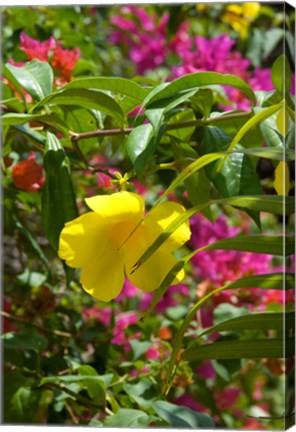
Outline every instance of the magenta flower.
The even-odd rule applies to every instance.
[[[106,327],[110,326],[111,322],[112,312],[112,308],[106,307],[108,308],[100,308],[96,306],[92,306],[94,307],[84,309],[83,313],[83,317],[85,321],[98,321],[102,323]]]
[[[110,41],[115,44],[122,43],[130,47],[129,57],[134,62],[137,73],[142,74],[149,70],[153,70],[162,65],[167,57],[168,51],[166,32],[166,27],[169,17],[168,13],[163,14],[159,21],[156,14],[149,15],[145,10],[134,6],[129,6],[121,9],[123,15],[127,15],[129,17],[115,16],[111,17],[111,23],[118,28],[111,34]]]
[[[28,56],[28,60],[36,59],[47,62],[49,57],[49,54],[51,50],[55,49],[56,43],[55,38],[51,37],[47,40],[43,42],[39,42],[38,40],[33,39],[28,36],[23,32],[20,35],[20,39],[21,43],[20,45],[20,49],[26,52]]]
[[[238,388],[233,387],[229,387],[222,390],[218,389],[214,389],[214,395],[217,407],[221,410],[223,410],[231,408],[236,402],[238,398],[242,391]]]
[[[132,313],[127,313],[118,315],[116,318],[115,325],[113,331],[113,337],[111,341],[111,343],[118,345],[125,345],[129,344],[129,337],[126,336],[126,331],[130,325],[136,324],[138,321],[138,314],[134,312],[130,312]],[[133,338],[135,338],[135,335],[133,335]]]

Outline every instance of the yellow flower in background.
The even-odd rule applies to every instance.
[[[249,2],[241,4],[232,4],[227,6],[225,14],[223,16],[223,21],[231,25],[233,29],[237,31],[242,39],[247,38],[248,30],[252,22],[256,19],[259,14],[260,10],[260,2]]]
[[[60,236],[59,255],[70,267],[82,269],[81,276],[81,282],[85,290],[98,300],[109,301],[118,296],[122,288],[126,276],[137,287],[146,292],[154,291],[158,288],[165,277],[177,262],[177,258],[171,253],[190,239],[189,223],[185,223],[176,230],[150,258],[132,274],[132,270],[136,262],[164,229],[186,209],[177,203],[166,202],[156,206],[144,217],[145,206],[143,198],[139,195],[125,191],[109,195],[98,195],[85,200],[89,208],[94,211],[85,214],[65,224]],[[172,284],[177,284],[184,278],[184,271],[180,270]]]

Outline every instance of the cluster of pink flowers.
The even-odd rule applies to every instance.
[[[143,74],[149,69],[153,70],[163,64],[168,54],[166,28],[169,17],[169,13],[164,13],[158,23],[156,14],[150,15],[143,9],[133,6],[125,6],[121,10],[123,16],[111,16],[111,22],[116,28],[110,38],[110,42],[117,44],[122,42],[130,46],[130,50],[129,54],[131,59],[134,63],[139,74]],[[125,18],[131,14],[134,19]]]
[[[68,82],[71,80],[73,71],[80,56],[80,52],[79,48],[75,48],[72,50],[63,49],[60,43],[59,43],[52,37],[45,41],[41,42],[31,38],[23,32],[20,34],[20,49],[26,52],[29,61],[36,59],[46,62],[51,62],[52,66],[59,72],[63,81]]]
[[[238,76],[247,82],[256,90],[270,91],[274,89],[271,79],[271,70],[257,67],[254,71],[250,70],[251,62],[238,51],[233,50],[235,43],[226,33],[210,39],[200,36],[192,37],[189,32],[189,23],[184,23],[178,28],[174,37],[170,41],[166,31],[166,25],[169,19],[168,13],[163,14],[159,19],[155,14],[149,14],[143,9],[133,6],[121,8],[122,16],[115,16],[111,18],[111,22],[117,28],[113,31],[110,41],[116,44],[123,43],[129,47],[129,57],[134,62],[137,73],[142,74],[148,71],[164,65],[170,54],[177,55],[179,63],[171,68],[170,79],[174,79],[189,73],[205,71],[211,71]],[[250,108],[250,102],[240,91],[228,86],[224,88],[233,108],[246,110]]]

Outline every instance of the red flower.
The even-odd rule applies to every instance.
[[[22,161],[13,166],[12,171],[12,175],[15,186],[18,188],[28,192],[33,192],[37,191],[42,188],[44,182],[44,178],[42,174],[42,166],[35,161],[35,155],[32,151],[27,160]]]
[[[20,35],[21,44],[20,49],[26,52],[28,56],[28,60],[36,59],[47,62],[48,61],[49,51],[56,47],[56,40],[52,37],[44,42],[40,42],[37,40],[33,39],[28,36],[23,32]]]
[[[80,51],[77,47],[72,50],[63,50],[60,44],[58,44],[53,54],[52,65],[54,67],[60,72],[62,76],[66,81],[70,81],[72,77],[72,73],[78,60],[80,56]]]

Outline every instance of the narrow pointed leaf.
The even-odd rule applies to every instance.
[[[236,317],[222,322],[202,332],[199,337],[209,334],[226,331],[238,331],[253,330],[258,331],[275,330],[280,333],[283,333],[284,329],[287,331],[290,329],[294,328],[295,323],[294,312],[285,313],[287,314],[282,313],[262,312],[264,313],[258,313]]]
[[[292,356],[294,351],[294,338],[287,338],[285,342],[282,338],[276,339],[264,339],[248,340],[222,341],[201,346],[186,351],[181,355],[184,360],[192,361],[208,359],[239,359],[244,358],[248,359],[267,358],[283,358]]]

